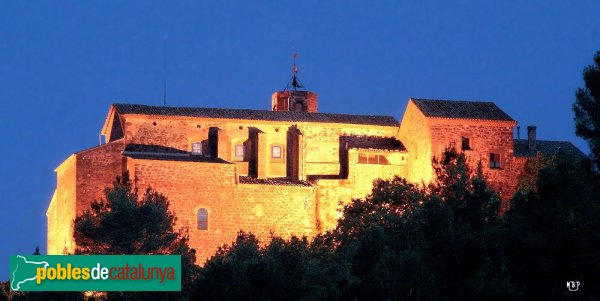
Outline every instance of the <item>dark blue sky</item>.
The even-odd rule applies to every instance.
[[[168,44],[168,105],[269,109],[271,93],[284,87],[289,78],[293,46],[299,51],[300,80],[320,97],[319,109],[323,112],[394,115],[400,121],[409,97],[481,100],[494,101],[523,126],[536,124],[539,139],[570,140],[587,152],[586,143],[575,137],[571,106],[576,88],[582,85],[582,68],[592,63],[593,52],[600,49],[600,0],[588,1],[487,1],[458,2],[402,1],[243,1],[214,5],[209,1],[65,1],[3,1],[0,8],[0,128],[4,133],[1,144],[0,201],[0,280],[7,280],[9,254],[32,253],[37,244],[45,251],[45,212],[55,186],[54,168],[74,152],[97,145],[99,132],[111,102],[126,102],[161,105],[163,90],[163,38]]]

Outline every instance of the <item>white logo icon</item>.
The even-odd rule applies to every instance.
[[[19,264],[17,263],[14,270],[12,272],[12,276],[10,286],[11,284],[11,289],[14,291],[19,291],[20,289],[20,285],[28,281],[33,281],[37,279],[37,275],[26,275],[28,276],[32,276],[34,277],[24,278],[27,276],[22,275],[18,276],[26,279],[21,279],[17,277],[17,271],[19,268]],[[26,264],[43,265],[44,268],[47,268],[49,265],[49,263],[45,261],[38,262],[34,261],[30,261],[25,257],[17,254],[17,258],[21,259],[25,265]],[[22,281],[17,281],[20,280]]]
[[[578,281],[567,281],[567,287],[569,291],[573,291],[573,292],[578,290],[580,285],[580,282]]]

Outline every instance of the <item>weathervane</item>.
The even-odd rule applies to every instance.
[[[305,89],[304,85],[301,83],[297,76],[297,74],[299,70],[296,64],[296,60],[299,56],[298,53],[294,53],[293,55],[292,76],[291,80],[288,83],[285,89],[283,90],[286,91],[292,89],[296,91],[299,89]]]

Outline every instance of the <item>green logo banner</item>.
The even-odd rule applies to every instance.
[[[23,255],[18,255],[10,257],[10,288],[14,291],[181,291],[181,255]]]

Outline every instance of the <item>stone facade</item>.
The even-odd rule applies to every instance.
[[[171,210],[177,215],[177,227],[189,229],[190,245],[197,250],[199,263],[210,257],[220,245],[232,242],[239,230],[251,231],[265,242],[272,232],[285,237],[292,234],[312,236],[334,227],[340,215],[340,207],[354,198],[362,198],[370,193],[373,181],[379,178],[405,177],[413,182],[427,184],[434,178],[430,160],[450,144],[465,152],[473,165],[480,160],[493,186],[507,197],[516,189],[516,178],[527,159],[514,157],[512,132],[517,122],[501,115],[482,120],[476,105],[463,104],[468,110],[457,115],[439,116],[434,103],[410,99],[401,126],[393,117],[317,113],[317,95],[311,92],[281,91],[272,96],[272,111],[158,107],[118,104],[112,105],[101,133],[106,139],[105,144],[73,154],[56,169],[57,186],[47,211],[48,225],[48,254],[60,254],[74,251],[73,224],[74,217],[87,209],[91,201],[100,199],[117,175],[127,170],[140,188],[151,187],[169,198]],[[207,212],[206,219],[199,225],[199,212]]]

